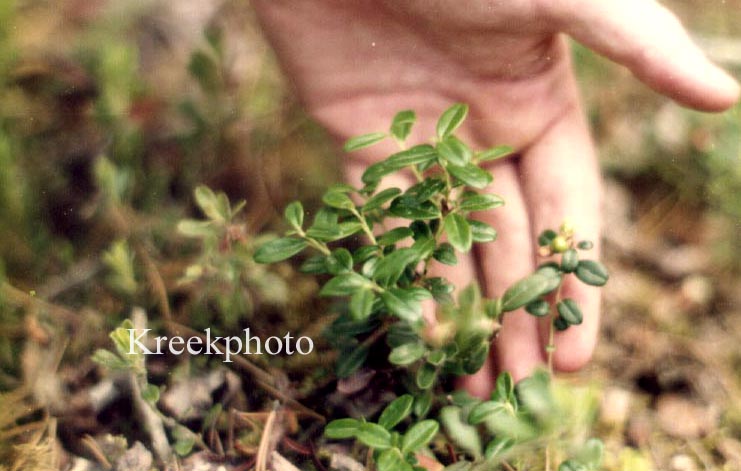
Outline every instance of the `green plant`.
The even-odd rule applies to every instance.
[[[300,202],[292,202],[285,210],[285,218],[291,228],[284,236],[260,246],[255,253],[256,262],[272,263],[287,259],[309,248],[318,253],[305,259],[300,269],[307,273],[328,277],[319,295],[349,299],[347,307],[330,327],[327,338],[341,351],[336,367],[338,377],[348,377],[366,363],[379,361],[370,351],[389,351],[384,366],[404,373],[401,383],[407,392],[388,405],[375,423],[363,418],[343,418],[329,423],[324,433],[331,439],[353,438],[373,450],[374,464],[379,471],[420,469],[417,458],[439,434],[439,421],[430,417],[437,412],[450,437],[471,437],[457,445],[468,458],[452,465],[450,470],[489,469],[493,464],[512,457],[511,452],[521,446],[545,441],[546,469],[550,468],[551,445],[560,435],[558,424],[565,410],[552,385],[549,372],[540,372],[515,386],[508,373],[501,374],[490,400],[482,402],[462,394],[451,395],[449,378],[474,373],[482,367],[502,316],[523,307],[533,316],[551,316],[551,341],[547,348],[550,368],[553,349],[553,332],[582,322],[582,313],[574,300],[561,298],[560,287],[564,277],[572,274],[586,284],[602,287],[608,279],[607,270],[597,261],[581,260],[578,252],[591,249],[591,241],[576,241],[572,224],[565,222],[558,231],[546,230],[538,239],[542,254],[559,259],[542,264],[535,272],[507,289],[500,297],[483,298],[475,285],[463,289],[454,301],[454,287],[445,279],[429,275],[431,263],[457,264],[457,252],[468,253],[474,243],[491,243],[498,235],[494,228],[471,217],[472,212],[491,210],[504,205],[503,198],[483,191],[494,179],[480,164],[507,156],[513,149],[503,146],[476,152],[454,135],[468,113],[468,106],[458,103],[441,114],[434,143],[405,146],[416,117],[413,111],[400,111],[393,119],[389,132],[370,133],[348,140],[344,150],[355,151],[391,137],[402,150],[364,170],[361,189],[345,184],[333,185],[323,196],[324,207],[317,211],[310,225],[304,220],[305,212]],[[559,453],[567,458],[559,469],[597,469],[602,446],[590,441],[582,455],[565,448]],[[399,171],[412,171],[418,182],[406,190],[395,188],[378,189],[383,178]],[[430,335],[423,317],[422,302],[431,298],[440,305],[440,317]],[[352,251],[334,243],[364,235],[364,242]],[[383,224],[391,217],[409,220],[409,225],[389,229]],[[480,444],[482,438],[489,440],[483,451]]]

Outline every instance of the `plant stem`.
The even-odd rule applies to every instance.
[[[554,372],[553,367],[553,355],[556,348],[554,339],[555,337],[555,328],[554,323],[557,313],[556,305],[561,301],[561,293],[563,282],[557,288],[554,305],[551,315],[549,318],[549,338],[548,343],[545,348],[547,359],[547,364],[549,375],[552,376]]]
[[[378,245],[377,241],[368,224],[366,220],[356,209],[351,209],[353,215],[357,218],[361,225],[364,232],[367,236],[373,245]]]

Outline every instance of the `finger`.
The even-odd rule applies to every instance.
[[[700,110],[715,111],[726,109],[739,99],[739,85],[732,77],[708,60],[698,46],[694,44],[676,16],[653,0],[573,0],[569,1],[544,2],[559,28],[590,48],[627,67],[641,80],[657,91],[674,99],[680,103]]]
[[[480,275],[487,297],[500,297],[506,289],[520,279],[532,273],[534,266],[534,255],[527,209],[519,184],[515,160],[509,159],[499,163],[492,167],[495,178],[491,191],[503,197],[506,202],[505,206],[473,216],[491,225],[500,232],[497,241],[480,245],[477,249],[479,256]],[[517,381],[528,375],[544,360],[539,340],[537,319],[521,310],[505,314],[502,323],[502,329],[494,344],[497,367],[501,371],[509,371]]]
[[[599,255],[599,240],[601,205],[601,180],[593,146],[579,106],[575,103],[523,156],[521,162],[522,186],[530,212],[533,239],[543,230],[548,228],[557,229],[565,218],[571,220],[576,227],[576,238],[593,240],[595,247],[588,257],[596,259]],[[600,298],[598,289],[581,284],[573,275],[567,275],[561,290],[562,298],[572,298],[579,304],[584,315],[583,323],[556,334],[555,343],[554,366],[559,370],[571,371],[583,367],[591,357],[598,336]],[[548,320],[541,322],[541,340],[546,346],[549,328]],[[572,81],[574,102],[577,103],[575,86]]]

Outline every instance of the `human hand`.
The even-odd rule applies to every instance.
[[[492,164],[496,180],[489,189],[505,198],[506,206],[477,217],[501,230],[499,241],[479,247],[477,254],[462,261],[447,277],[460,287],[478,277],[488,296],[498,296],[515,281],[532,272],[536,264],[534,237],[545,228],[558,226],[565,217],[574,222],[579,239],[599,240],[601,207],[599,170],[579,99],[564,33],[626,67],[647,85],[686,106],[708,111],[728,109],[738,98],[739,88],[735,81],[705,58],[672,14],[652,0],[525,0],[456,2],[449,0],[254,0],[256,10],[267,35],[308,112],[341,141],[358,134],[386,128],[389,118],[400,109],[415,109],[419,121],[410,142],[421,141],[432,135],[438,114],[454,102],[470,103],[469,120],[457,133],[478,149],[506,143],[518,150],[517,156]],[[543,361],[548,327],[523,311],[506,315],[493,358],[499,370],[508,370],[519,380]],[[586,316],[583,324],[557,334],[554,366],[559,370],[577,370],[588,361],[596,344],[600,303],[598,290],[565,280],[563,295],[578,300]],[[355,153],[345,161],[348,178],[356,182],[367,164],[396,150],[380,145]],[[470,392],[487,396],[493,380],[494,369],[488,366],[466,381]]]

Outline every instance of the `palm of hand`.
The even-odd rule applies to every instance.
[[[434,134],[434,119],[453,102],[470,103],[471,111],[466,127],[458,131],[481,148],[498,144],[513,145],[519,156],[496,164],[496,179],[490,190],[504,196],[508,206],[479,216],[500,230],[500,240],[481,249],[475,259],[462,260],[455,272],[445,274],[460,287],[478,276],[489,296],[500,295],[505,288],[532,271],[537,262],[532,238],[544,228],[557,226],[564,217],[574,220],[580,237],[599,240],[600,182],[592,144],[582,115],[565,40],[556,33],[564,31],[632,69],[644,82],[684,103],[704,109],[721,109],[731,105],[739,92],[733,82],[707,62],[693,46],[674,17],[653,2],[630,0],[620,2],[513,0],[501,2],[473,1],[462,7],[446,0],[372,1],[322,0],[260,0],[255,3],[262,24],[307,110],[339,140],[364,132],[384,129],[393,113],[401,109],[416,109],[419,123],[411,142],[424,140]],[[547,328],[522,312],[507,317],[496,350],[497,365],[520,379],[542,360]],[[577,284],[565,283],[563,296],[574,298],[585,308],[585,323],[558,335],[554,366],[569,370],[582,366],[590,356],[597,338],[599,293]],[[364,165],[394,149],[374,148],[347,162],[348,178],[357,181]],[[493,372],[486,367],[468,384],[473,393],[487,394]],[[667,48],[680,48],[682,57],[669,56]],[[664,31],[663,35],[651,35],[652,28]]]

